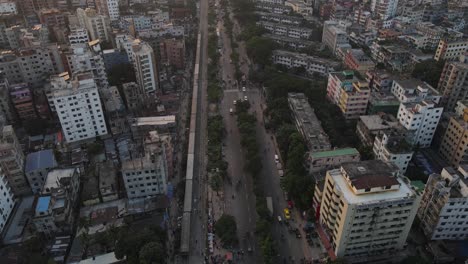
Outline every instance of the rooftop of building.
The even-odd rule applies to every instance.
[[[51,196],[40,196],[42,197],[38,197],[36,208],[36,214],[43,213],[48,211],[51,200]]]
[[[262,36],[276,41],[281,41],[291,43],[298,43],[302,44],[306,46],[311,46],[317,43],[319,42],[316,42],[303,39],[295,38],[284,36],[276,35],[267,33],[262,35]]]
[[[320,122],[315,114],[313,109],[310,105],[307,99],[303,93],[288,93],[288,101],[291,109],[294,113],[297,122],[301,124],[304,134],[306,134],[306,140],[309,146],[325,146],[328,150],[331,146],[328,136],[323,129]]]
[[[327,65],[333,67],[338,67],[341,63],[337,61],[332,60],[313,56],[308,55],[304,53],[293,52],[285,50],[274,50],[273,53],[274,57],[276,55],[283,56],[294,57],[298,59],[303,59]]]
[[[398,154],[411,153],[412,151],[412,146],[406,141],[405,136],[406,135],[399,133],[401,132],[393,132],[393,131],[388,133],[388,140],[386,146],[387,150],[392,153],[394,154]]]
[[[99,186],[102,192],[102,188],[106,188],[111,187],[116,188],[116,172],[114,164],[111,160],[107,161],[99,164]]]
[[[344,70],[346,71],[333,72],[329,74],[332,75],[339,79],[342,82],[348,81],[351,82],[357,82],[361,81],[361,80],[355,72],[351,70]]]
[[[50,171],[47,175],[44,185],[42,189],[42,193],[47,193],[51,192],[46,190],[52,190],[52,189],[61,187],[62,183],[61,182],[68,179],[72,178],[73,176],[76,172],[77,168],[67,168],[65,169],[55,169]]]
[[[36,170],[48,168],[53,168],[57,166],[58,165],[55,159],[54,153],[52,149],[47,149],[28,154],[26,158],[25,169],[25,173],[28,173]]]
[[[162,160],[162,156],[160,155],[155,155],[154,154],[153,159],[150,159],[148,155],[143,156],[145,157],[134,158],[129,160],[123,161],[121,167],[123,172],[124,171],[139,171],[143,170],[154,169],[160,166],[160,161]]]
[[[407,199],[415,194],[414,190],[410,187],[409,183],[407,183],[401,178],[391,175],[391,173],[381,168],[379,172],[374,170],[374,173],[365,173],[362,175],[354,175],[356,183],[356,178],[360,178],[361,183],[364,183],[362,188],[371,188],[370,186],[380,187],[384,188],[386,186],[399,185],[399,188],[395,189],[378,192],[374,192],[358,195],[353,192],[344,176],[343,176],[339,168],[329,172],[335,181],[335,187],[341,190],[345,199],[351,204],[365,204],[385,202],[390,202],[393,200]],[[355,163],[355,171],[362,167],[357,163]],[[374,169],[377,169],[381,165],[376,165]]]
[[[343,156],[354,155],[358,155],[360,154],[358,150],[354,148],[340,148],[342,149],[337,149],[328,151],[312,152],[311,151],[310,156],[314,159],[324,158],[331,157]]]
[[[376,130],[382,130],[390,128],[395,126],[399,123],[397,119],[392,115],[383,113],[375,115],[368,115],[360,116],[360,120],[364,125],[365,127],[371,131]]]
[[[342,165],[342,170],[345,171],[352,185],[357,189],[363,189],[381,187],[390,186],[394,185],[398,183],[396,175],[398,174],[398,168],[392,164],[386,163],[380,160],[367,160],[367,161],[344,163]]]
[[[261,25],[275,27],[284,27],[286,28],[295,30],[300,31],[307,31],[311,32],[313,31],[311,28],[303,27],[292,25],[281,23],[274,22],[268,21],[260,21],[256,23],[258,23]]]

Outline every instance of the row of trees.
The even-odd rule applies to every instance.
[[[209,117],[207,126],[209,143],[207,148],[208,156],[208,160],[207,169],[210,174],[209,183],[213,191],[218,192],[222,188],[228,165],[226,161],[223,159],[222,150],[222,143],[224,132],[223,120],[221,115],[217,115],[215,116]]]
[[[251,174],[253,178],[254,187],[254,191],[256,199],[256,210],[258,217],[256,224],[256,232],[262,253],[264,263],[272,263],[276,250],[271,234],[271,224],[272,220],[269,214],[264,194],[260,187],[259,176],[262,169],[262,163],[259,152],[259,148],[256,136],[256,117],[248,112],[250,105],[248,101],[237,102],[236,109],[238,126],[241,134],[241,144],[247,153],[245,157],[246,163],[245,170]]]

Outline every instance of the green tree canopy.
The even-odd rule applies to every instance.
[[[224,214],[216,221],[216,222],[214,226],[215,230],[215,232],[217,235],[221,240],[224,245],[228,245],[232,246],[237,244],[238,240],[237,235],[237,225],[234,217],[230,215]]]
[[[246,49],[249,56],[254,62],[263,66],[268,65],[271,63],[271,58],[272,52],[276,46],[274,42],[271,40],[267,38],[256,36],[247,41],[246,44]]]

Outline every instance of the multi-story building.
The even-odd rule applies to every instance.
[[[344,63],[349,69],[358,71],[359,72],[363,74],[365,74],[367,71],[372,70],[375,68],[375,63],[366,55],[362,49],[348,49],[345,56]]]
[[[122,171],[123,179],[127,193],[127,198],[142,198],[160,195],[165,195],[167,191],[167,181],[168,173],[167,169],[166,150],[159,137],[156,131],[152,131],[145,139],[144,144],[145,152],[143,157],[122,162]]]
[[[345,27],[341,25],[335,21],[330,20],[324,22],[322,39],[322,43],[326,46],[335,54],[338,48],[351,48],[349,41],[348,36],[345,30]]]
[[[331,149],[331,145],[329,141],[328,135],[324,131],[320,122],[316,116],[307,99],[303,93],[288,93],[288,102],[294,118],[296,127],[301,134],[310,152],[325,151]]]
[[[136,78],[138,83],[144,90],[148,94],[154,94],[159,91],[159,82],[157,70],[156,65],[157,65],[155,55],[150,45],[146,43],[139,40],[136,40],[132,45],[132,60],[137,78]]]
[[[369,87],[374,91],[389,91],[392,86],[393,80],[396,78],[385,70],[369,70],[366,74],[366,79],[369,83]]]
[[[23,121],[32,120],[38,117],[37,116],[34,105],[33,99],[33,95],[29,87],[26,83],[20,83],[16,84],[10,85],[10,99],[13,107],[15,108],[18,118]]]
[[[446,62],[443,69],[439,80],[438,89],[442,94],[441,104],[444,105],[446,111],[453,111],[456,105],[457,101],[460,101],[468,99],[468,63],[460,61],[455,61],[451,62]]]
[[[293,49],[300,49],[312,46],[315,43],[312,41],[301,39],[293,38],[285,36],[281,36],[272,34],[263,34],[263,38],[264,37],[268,38],[281,45],[289,47]]]
[[[420,202],[421,197],[412,187],[408,179],[400,175],[397,166],[378,160],[371,160],[367,161],[355,162],[342,164],[341,168],[327,171],[323,190],[316,190],[314,198],[314,205],[320,209],[319,218],[320,223],[328,234],[324,239],[328,239],[334,254],[340,258],[344,258],[351,263],[373,263],[390,258],[403,249],[409,232]]]
[[[42,9],[38,11],[38,16],[41,24],[45,24],[46,25],[50,28],[58,27],[59,28],[66,28],[67,26],[67,22],[66,15],[62,12],[59,10],[55,8],[51,8],[49,9]]]
[[[30,28],[25,28],[21,26],[17,25],[7,28],[3,31],[8,42],[9,49],[17,49],[25,47],[39,46],[43,46],[49,43],[49,28],[40,24]]]
[[[109,18],[105,15],[101,15],[97,13],[94,9],[87,8],[84,10],[78,7],[77,12],[77,17],[80,25],[87,29],[90,40],[95,40],[99,39],[102,41],[106,41],[111,43],[110,27],[110,23]]]
[[[375,16],[382,20],[387,20],[394,17],[396,15],[398,3],[398,0],[372,0],[371,3],[371,10],[374,15]]]
[[[370,90],[367,82],[361,80],[355,75],[353,71],[345,71],[341,72],[334,72],[329,74],[327,89],[327,97],[333,103],[338,106],[346,119],[356,119],[365,114],[370,96]]]
[[[0,71],[0,115],[1,115],[5,118],[8,123],[12,123],[13,122],[15,118],[12,105],[11,104],[9,93],[10,89],[10,85],[6,77],[5,78],[5,73]]]
[[[15,52],[11,51],[3,51],[0,55],[0,71],[3,72],[10,83],[27,83],[32,88],[39,87],[45,84],[49,76],[56,73],[65,71],[60,57],[59,48],[55,43],[47,46],[37,46],[21,49]]]
[[[391,91],[396,98],[402,103],[412,103],[419,102],[423,100],[431,101],[435,103],[439,103],[441,98],[439,92],[430,85],[418,79],[394,79],[392,84]]]
[[[400,106],[397,117],[400,123],[407,131],[407,139],[410,144],[414,146],[418,146],[422,148],[425,148],[430,146],[436,129],[443,111],[443,107],[439,107],[432,101],[423,100],[417,103],[401,103]]]
[[[269,22],[263,21],[261,21],[256,23],[260,25],[270,32],[270,33],[274,35],[285,36],[293,38],[302,39],[306,39],[306,40],[310,38],[313,30],[309,28],[293,26],[285,24]]]
[[[318,73],[322,75],[327,75],[340,67],[340,63],[336,61],[307,55],[307,54],[292,52],[284,50],[274,50],[272,54],[272,59],[273,63],[283,65],[289,68],[294,68],[303,67],[308,74]]]
[[[449,41],[444,39],[441,39],[437,48],[434,58],[437,61],[444,60],[448,61],[457,60],[460,56],[465,54],[468,49],[468,40]]]
[[[68,68],[72,76],[80,72],[85,72],[92,71],[95,78],[96,84],[98,86],[99,90],[108,88],[109,86],[104,62],[99,42],[101,40],[97,40],[84,44],[75,44],[71,46],[72,51],[66,55],[68,63]]]
[[[375,137],[398,126],[399,122],[394,116],[387,114],[378,114],[374,115],[366,115],[360,116],[357,124],[356,133],[359,138],[361,142],[364,146],[373,146]]]
[[[10,216],[14,209],[16,204],[16,198],[10,186],[9,182],[4,174],[0,168],[0,190],[1,190],[3,194],[0,198],[0,233],[2,233],[4,228],[6,225],[8,221]]]
[[[120,16],[119,5],[119,1],[117,0],[95,0],[95,6],[97,11],[101,14],[106,16],[110,18],[111,22],[112,21],[118,20]]]
[[[309,152],[307,160],[307,165],[309,168],[309,173],[320,171],[326,169],[333,169],[339,166],[343,163],[348,162],[355,162],[360,161],[360,154],[357,149],[353,148],[341,148],[343,149],[338,149],[326,151],[313,152]]]
[[[298,26],[302,24],[302,18],[300,17],[273,13],[257,11],[255,13],[258,15],[261,20],[271,22],[286,24]]]
[[[25,169],[25,173],[32,191],[35,194],[41,191],[48,173],[58,165],[56,161],[54,153],[52,149],[45,149],[37,152],[29,153],[26,158]]]
[[[10,14],[17,14],[18,12],[16,4],[16,2],[8,0],[4,0],[0,1],[0,13],[1,15]]]
[[[48,100],[52,110],[58,115],[65,139],[69,143],[88,139],[92,139],[98,136],[102,136],[107,134],[107,130],[97,86],[92,72],[77,73],[72,79],[66,72],[59,75],[52,76],[50,83],[46,92]]]
[[[466,165],[462,165],[457,170],[452,167],[445,167],[440,174],[434,174],[430,175],[425,187],[418,213],[418,217],[421,222],[420,226],[429,240],[464,240],[468,239],[468,223],[466,220],[468,208],[468,169]]]
[[[77,168],[68,168],[66,169],[54,169],[47,174],[44,184],[35,203],[35,213],[33,217],[32,222],[37,232],[45,234],[49,236],[55,233],[71,233],[75,222],[75,209],[79,201],[80,179],[80,170]]]
[[[185,65],[185,42],[183,38],[175,39],[177,38],[168,38],[170,39],[165,39],[160,42],[160,48],[161,62],[164,64],[173,66],[179,69],[184,69]]]
[[[275,4],[260,2],[255,2],[255,8],[258,10],[260,10],[268,12],[274,14],[288,14],[292,12],[292,7],[284,5],[285,4]]]
[[[392,163],[397,166],[402,174],[406,172],[408,165],[412,158],[413,154],[411,145],[406,142],[406,138],[403,131],[399,129],[384,132],[376,136],[374,142],[373,147],[373,151],[375,158],[383,161]]]
[[[68,36],[68,38],[70,45],[78,44],[79,43],[88,43],[89,41],[89,37],[86,28],[80,27],[71,27],[70,32]]]
[[[109,50],[103,50],[102,55],[104,62],[105,67],[108,72],[115,66],[118,65],[123,64],[127,64],[129,63],[129,59],[127,54],[125,51],[121,50],[111,49],[107,49]]]
[[[131,83],[126,83],[122,84],[122,88],[124,93],[127,109],[133,112],[138,110],[144,106],[145,98],[146,98],[145,93],[138,84],[134,82],[129,82]]]
[[[17,137],[12,126],[8,125],[2,127],[2,132],[0,142],[0,166],[11,188],[14,195],[17,196],[25,195],[30,193],[30,189],[27,183],[24,173],[24,163],[25,157]]]
[[[442,157],[452,166],[456,167],[460,165],[468,162],[468,140],[467,142],[468,134],[468,101],[459,101],[457,108],[455,113],[451,115],[439,148],[439,152]]]

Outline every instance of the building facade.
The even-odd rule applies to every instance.
[[[102,136],[107,134],[107,130],[103,111],[97,86],[94,80],[94,76],[92,72],[85,72],[74,75],[73,79],[66,73],[51,77],[51,82],[46,93],[51,109],[58,115],[65,139],[69,143],[88,139],[92,139],[98,136]]]
[[[451,115],[446,129],[442,139],[439,149],[439,153],[451,166],[456,167],[460,165],[468,162],[468,101],[459,101],[456,113]]]
[[[58,166],[55,157],[53,150],[47,149],[27,154],[25,168],[25,174],[27,178],[32,191],[35,194],[41,191],[46,179],[48,172]]]
[[[38,117],[37,116],[33,100],[33,95],[29,87],[26,83],[20,83],[18,84],[14,84],[10,86],[10,97],[12,105],[15,109],[18,118],[23,121],[32,120]]]
[[[446,62],[443,69],[439,80],[438,89],[442,95],[442,105],[444,105],[445,109],[450,112],[454,110],[458,101],[462,101],[468,99],[468,63],[459,61],[452,62]]]
[[[111,42],[110,27],[110,22],[108,16],[98,14],[94,9],[87,8],[84,10],[78,7],[77,12],[77,16],[80,26],[87,29],[90,40],[95,40],[99,39],[103,41]]]
[[[348,36],[345,30],[342,26],[340,26],[338,22],[330,20],[324,22],[322,38],[322,43],[326,45],[334,55],[339,48],[350,47]]]
[[[466,220],[468,208],[468,169],[466,165],[458,168],[457,170],[451,167],[444,168],[440,174],[434,174],[430,175],[425,187],[420,207],[418,211],[418,217],[421,222],[421,228],[429,240],[464,240],[468,239],[468,223]]]
[[[338,149],[326,151],[314,152],[310,152],[307,159],[307,163],[309,168],[309,173],[320,171],[326,169],[333,169],[339,166],[343,163],[348,162],[355,162],[360,161],[360,154],[357,149],[353,148],[341,148],[343,149]]]
[[[342,164],[341,169],[329,170],[326,175],[324,189],[316,194],[324,193],[319,197],[314,197],[314,202],[320,205],[319,221],[327,233],[332,249],[337,257],[346,259],[351,262],[372,263],[379,260],[388,259],[403,249],[414,218],[416,214],[421,198],[417,192],[412,188],[407,178],[400,177],[398,168],[392,165],[379,160],[371,160]]]
[[[1,234],[3,230],[8,221],[10,216],[13,211],[16,204],[16,198],[12,190],[6,177],[0,169],[0,189],[3,193],[3,194],[0,198],[0,232]]]
[[[468,40],[450,41],[443,39],[441,39],[437,48],[434,58],[437,61],[445,60],[448,61],[458,60],[461,55],[465,55],[465,54],[468,49]]]
[[[327,75],[340,67],[340,63],[335,61],[312,56],[307,55],[307,54],[292,52],[284,50],[274,50],[272,55],[272,59],[273,63],[286,66],[288,68],[296,68],[303,67],[308,74],[317,73],[323,75]]]
[[[392,163],[397,166],[402,174],[406,173],[407,168],[411,160],[413,155],[412,146],[406,142],[406,138],[402,131],[394,130],[390,130],[379,135],[375,137],[373,147],[373,151],[375,158],[383,161]]]
[[[184,69],[185,65],[185,41],[183,38],[179,39],[173,38],[168,38],[170,39],[165,39],[160,42],[160,49],[161,59],[162,63],[176,67],[178,69]]]

